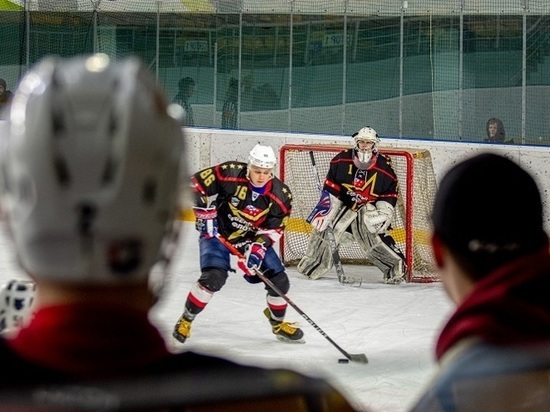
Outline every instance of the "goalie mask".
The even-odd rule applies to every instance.
[[[3,198],[7,220],[21,265],[34,278],[78,284],[106,284],[147,280],[151,269],[156,262],[168,260],[177,236],[175,218],[179,210],[181,182],[184,174],[182,168],[183,138],[176,106],[170,107],[152,75],[134,58],[113,62],[104,53],[89,56],[66,59],[45,59],[29,71],[20,84],[14,96],[10,110],[8,140],[2,152]]]
[[[360,169],[366,169],[376,161],[376,155],[378,152],[378,145],[380,142],[379,136],[373,128],[367,126],[352,135],[355,143],[354,154],[354,164]]]

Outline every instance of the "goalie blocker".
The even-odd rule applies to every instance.
[[[386,283],[399,283],[404,279],[405,271],[404,256],[397,246],[392,236],[388,233],[393,217],[398,195],[397,188],[397,177],[392,167],[390,158],[378,153],[379,137],[371,127],[365,127],[353,135],[356,147],[340,151],[331,161],[319,201],[308,218],[314,229],[305,254],[298,265],[298,271],[311,279],[318,279],[331,269],[334,263],[325,229],[331,224],[337,245],[345,241],[345,237],[351,237],[360,247],[363,252],[382,272]]]

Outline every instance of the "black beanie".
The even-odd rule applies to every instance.
[[[432,215],[434,230],[451,249],[463,255],[476,256],[488,255],[501,256],[505,261],[507,256],[512,257],[535,251],[547,244],[548,239],[543,227],[543,211],[540,193],[536,183],[529,173],[512,161],[500,155],[485,153],[470,158],[456,165],[447,172],[441,181],[435,199]]]

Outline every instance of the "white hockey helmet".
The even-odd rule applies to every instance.
[[[371,159],[372,155],[378,153],[378,145],[380,142],[379,136],[375,130],[369,126],[360,129],[351,136],[354,138],[355,146],[356,157],[360,163],[364,166],[368,164]],[[358,142],[369,142],[373,143],[372,148],[368,149],[361,149]]]
[[[9,134],[2,155],[4,209],[21,265],[33,278],[85,284],[99,284],[145,280],[155,262],[168,260],[176,230],[175,216],[179,210],[181,181],[184,175],[181,158],[183,143],[181,125],[153,77],[137,59],[131,58],[116,62],[111,61],[104,53],[69,59],[44,59],[26,74],[14,95],[9,114]]]
[[[250,151],[249,158],[249,163],[255,166],[268,169],[272,169],[275,167],[277,159],[273,150],[270,146],[265,146],[258,144]]]
[[[7,284],[0,286],[0,332],[8,331],[12,331],[26,325],[32,316],[35,301],[36,287],[35,283],[27,280],[11,279]]]

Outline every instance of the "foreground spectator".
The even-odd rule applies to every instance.
[[[443,286],[457,307],[440,334],[436,348],[440,369],[431,386],[412,410],[416,411],[500,411],[547,411],[550,403],[550,259],[548,238],[543,228],[543,210],[540,193],[534,180],[524,169],[506,158],[493,154],[481,154],[460,163],[451,169],[442,180],[435,200],[432,218],[433,222],[432,248]]]
[[[175,217],[180,211],[180,188],[185,187],[181,156],[184,152],[180,123],[175,117],[177,106],[168,106],[153,77],[134,58],[112,63],[106,55],[99,54],[66,60],[45,59],[29,72],[16,92],[11,107],[8,142],[2,155],[3,211],[16,247],[19,263],[36,284],[35,311],[28,325],[21,328],[15,336],[0,340],[0,363],[4,371],[0,378],[0,410],[81,411],[150,410],[228,410],[228,403],[237,410],[351,410],[349,403],[323,380],[306,377],[288,370],[270,370],[240,365],[220,358],[189,352],[172,355],[160,333],[149,321],[148,312],[159,297],[164,273],[176,246],[178,227]],[[155,272],[157,283],[149,276]]]

